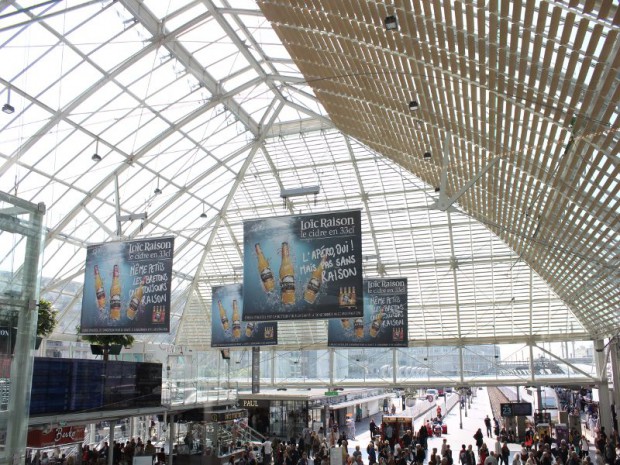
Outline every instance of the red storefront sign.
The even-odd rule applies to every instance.
[[[43,430],[41,429],[32,429],[28,431],[27,443],[27,447],[34,448],[52,447],[74,443],[79,443],[84,441],[85,435],[85,426],[71,426],[69,427],[57,427]]]

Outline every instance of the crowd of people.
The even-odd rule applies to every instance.
[[[484,428],[488,434],[483,434],[483,428],[479,428],[474,435],[472,444],[460,444],[455,451],[444,437],[440,448],[434,447],[429,451],[428,440],[432,435],[425,424],[416,432],[408,430],[400,437],[390,437],[388,425],[377,426],[371,419],[369,426],[370,440],[363,455],[360,444],[350,449],[347,434],[334,429],[327,436],[317,432],[308,432],[308,437],[293,438],[289,441],[269,440],[263,444],[263,465],[329,465],[330,446],[337,447],[345,465],[620,465],[620,439],[616,430],[608,436],[601,427],[592,448],[586,437],[575,430],[569,432],[568,439],[554,440],[546,433],[536,433],[533,429],[529,429],[519,451],[511,449],[501,435],[492,435],[497,432],[488,416],[484,421]],[[253,465],[246,459],[235,465]]]
[[[73,465],[80,463],[83,465],[104,465],[108,463],[109,454],[112,454],[112,458],[114,465],[131,464],[134,456],[152,456],[154,465],[162,465],[166,463],[166,455],[162,447],[158,452],[150,440],[143,442],[141,438],[132,439],[125,443],[115,441],[111,449],[107,441],[102,444],[100,448],[95,448],[88,445],[84,445],[81,450],[81,454],[77,457],[72,455],[68,457],[60,453],[58,448],[51,456],[47,452],[35,451],[33,455],[27,456],[26,465]]]

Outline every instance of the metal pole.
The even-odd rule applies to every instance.
[[[169,421],[170,425],[169,430],[170,437],[169,435],[168,465],[173,465],[173,456],[175,440],[176,431],[175,430],[175,416],[170,414]],[[216,447],[215,443],[213,447]],[[218,452],[213,452],[216,453]]]
[[[120,198],[118,178],[118,174],[115,174],[115,197],[116,202],[115,203],[116,223],[117,229],[116,227],[116,232],[119,239],[121,238],[122,234],[122,230],[120,214]]]
[[[114,464],[113,457],[115,432],[116,420],[110,420],[109,423],[109,431],[108,452],[107,463],[108,465],[112,465]]]
[[[461,388],[459,391],[459,415],[460,425],[460,429],[463,429],[463,414],[462,412],[463,408],[463,404],[461,400],[462,398],[463,391]]]

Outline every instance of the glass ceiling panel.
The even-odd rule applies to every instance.
[[[141,1],[141,17],[134,18],[121,2],[87,6],[57,17],[31,23],[26,32],[0,31],[0,57],[6,65],[0,76],[20,89],[10,95],[19,112],[30,104],[19,93],[31,95],[76,124],[78,128],[34,105],[16,119],[0,122],[10,127],[0,132],[0,156],[20,155],[19,165],[3,165],[1,180],[7,187],[17,185],[18,195],[48,203],[48,225],[64,224],[61,232],[69,243],[51,240],[43,276],[64,279],[82,268],[85,243],[112,240],[88,211],[115,232],[114,171],[118,172],[122,213],[148,211],[149,220],[123,223],[125,236],[176,235],[175,314],[179,315],[189,295],[180,295],[197,271],[200,275],[198,290],[208,313],[209,286],[237,279],[234,268],[242,264],[236,244],[242,241],[243,221],[255,217],[351,208],[362,210],[365,254],[365,276],[407,276],[410,284],[410,338],[491,337],[501,333],[480,323],[510,317],[520,322],[500,332],[506,337],[528,335],[531,307],[543,316],[533,330],[558,333],[569,327],[583,329],[564,305],[535,274],[532,278],[526,264],[483,226],[460,212],[447,214],[431,208],[438,194],[403,168],[335,130],[310,130],[331,124],[327,120],[312,122],[313,115],[328,115],[306,83],[281,84],[273,72],[304,79],[269,22],[262,15],[240,14],[233,10],[216,11],[221,6],[259,11],[254,1],[217,2],[210,18],[205,3]],[[464,87],[458,79],[448,81],[437,67],[432,101],[426,101],[438,120],[455,122],[454,150],[487,160],[494,126],[499,109],[486,104],[499,98],[482,86]],[[569,138],[567,131],[543,129],[542,119],[510,104],[513,97],[501,95],[506,116],[535,130],[510,132],[497,147],[522,153],[525,143],[544,146],[549,156],[525,173],[525,180],[547,181]],[[405,129],[420,155],[426,150],[441,154],[441,128],[426,126],[413,130],[407,115],[398,113],[391,122],[394,133]],[[274,133],[289,131],[306,133],[266,139],[242,177],[241,172],[253,141],[262,136],[260,123],[273,104],[286,103],[276,118]],[[591,162],[595,171],[584,182],[587,196],[614,195],[614,167]],[[567,96],[533,68],[529,86],[559,102]],[[392,83],[372,82],[390,100],[400,100],[412,83],[404,74]],[[279,189],[315,184],[321,187],[320,195],[293,199],[284,208]],[[151,16],[163,19],[162,30],[181,32],[156,46],[147,30],[154,30]],[[324,342],[316,331],[291,327],[290,340],[305,343]],[[369,41],[380,32],[364,21],[361,11],[358,25]],[[353,103],[360,112],[375,112],[376,104],[356,97]],[[243,89],[213,107],[212,93]],[[543,48],[542,58],[560,59],[560,45]],[[588,66],[586,44],[581,44],[580,59],[572,73]],[[206,70],[188,69],[183,47]],[[69,281],[66,293],[79,293],[80,273]],[[463,23],[468,19],[469,8],[449,13]],[[257,65],[268,82],[242,88],[258,76]],[[97,137],[101,137],[97,151],[104,159],[98,164],[91,160]],[[546,193],[536,198],[541,209],[554,200]],[[473,158],[459,161],[459,170],[481,161]],[[109,83],[100,81],[129,59]],[[76,321],[80,305],[74,305],[66,319]],[[403,66],[394,55],[381,66]],[[430,43],[437,38],[429,23],[425,36]],[[427,173],[438,173],[441,165],[432,160]],[[103,182],[101,190],[91,199],[87,193]],[[598,220],[590,225],[593,234],[601,234]],[[501,53],[494,41],[486,55]],[[487,29],[493,13],[483,10]],[[608,44],[604,34],[592,48]],[[202,270],[196,270],[204,251],[206,258]],[[129,166],[125,157],[135,155],[138,159]],[[64,42],[45,29],[50,25]],[[378,53],[365,59],[380,62]],[[472,30],[464,36],[489,33]],[[516,32],[510,28],[503,44]],[[420,323],[412,318],[426,312]],[[558,69],[568,72],[567,60]],[[526,198],[531,192],[525,187],[521,195]],[[316,14],[317,22],[330,15]],[[273,94],[280,90],[285,101]],[[154,195],[156,185],[164,192]],[[330,36],[321,39],[327,47]],[[451,174],[450,183],[459,183]]]

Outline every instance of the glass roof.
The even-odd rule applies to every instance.
[[[584,300],[574,303],[568,296],[591,297],[598,311],[603,296],[610,305],[620,300],[617,289],[598,293],[617,272],[617,265],[618,223],[618,139],[582,118],[578,154],[571,158],[574,173],[562,166],[563,197],[581,208],[567,208],[540,226],[545,242],[555,241],[551,223],[575,222],[574,238],[593,237],[593,249],[564,254],[566,244],[556,243],[564,267],[575,257],[595,252],[594,259],[575,265],[587,284],[565,283],[566,274],[549,274],[549,257],[543,253],[540,261],[504,230],[516,228],[515,217],[522,218],[529,198],[538,215],[559,197],[541,185],[554,187],[557,164],[572,136],[560,126],[565,121],[541,104],[529,111],[541,91],[553,106],[566,101],[579,112],[590,104],[574,95],[593,95],[568,75],[589,79],[598,63],[590,57],[611,49],[618,51],[618,27],[604,18],[582,14],[558,1],[552,9],[545,1],[531,18],[517,7],[497,15],[478,7],[440,8],[439,2],[407,5],[397,12],[402,28],[397,37],[387,37],[380,24],[387,8],[380,4],[352,10],[347,25],[331,0],[315,10],[304,2],[200,1],[119,0],[94,3],[85,1],[25,2],[0,8],[0,98],[16,108],[14,113],[0,115],[0,180],[3,191],[47,206],[42,292],[62,311],[57,337],[74,333],[79,320],[86,245],[117,239],[116,186],[122,215],[147,213],[147,219],[122,222],[122,239],[175,235],[172,331],[171,335],[138,335],[138,339],[209,348],[211,286],[241,280],[243,221],[259,217],[347,209],[362,209],[365,277],[404,276],[409,279],[409,339],[412,345],[509,342],[585,338],[617,326],[620,317],[611,311],[599,324],[583,317]],[[506,186],[517,201],[493,205],[480,189],[442,212],[437,207],[443,154],[449,142],[455,154],[445,187],[452,191],[501,152],[505,159],[491,181],[504,185],[511,177],[504,164],[526,172],[517,185]],[[476,62],[491,67],[515,58],[502,51],[522,37],[515,56],[530,56],[531,63],[520,65],[523,97],[511,98],[497,76],[473,77],[455,72]],[[281,345],[326,347],[327,321],[281,322]],[[321,194],[283,203],[279,190],[319,184]],[[432,88],[418,99],[426,105],[418,119],[398,107],[411,99],[411,89]],[[12,271],[11,256],[19,245],[0,240],[2,271]],[[571,61],[564,60],[565,49],[552,44],[559,25],[564,28]],[[610,104],[592,117],[615,123],[618,110]],[[617,103],[620,96],[613,76],[602,93]],[[504,111],[506,135],[495,134],[498,111]],[[461,30],[454,38],[439,23],[447,19]],[[425,31],[410,47],[413,23]],[[485,42],[476,38],[497,29],[499,38]],[[331,49],[322,63],[309,50]],[[431,56],[431,47],[451,51],[444,57]],[[527,147],[540,148],[548,157],[535,158]],[[366,45],[355,51],[349,47],[354,37]],[[434,157],[425,163],[420,155],[428,149]],[[419,59],[403,59],[414,48]],[[541,59],[550,79],[542,77]],[[552,23],[550,8],[560,16]],[[608,212],[589,205],[608,205]],[[433,65],[423,69],[423,56]],[[498,32],[511,23],[506,36]],[[487,214],[496,207],[503,215]],[[556,78],[568,87],[556,87]]]

